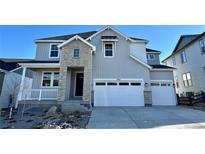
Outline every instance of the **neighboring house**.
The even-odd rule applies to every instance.
[[[25,59],[24,60],[12,59],[6,59],[2,58],[0,61],[0,108],[8,108],[8,107],[10,100],[10,96],[13,95],[13,102],[16,102],[17,96],[18,94],[21,81],[21,75],[22,69],[23,68],[19,67],[18,62],[20,62],[29,61]],[[31,73],[30,71],[30,78],[28,77],[29,75],[29,70],[25,78],[25,87],[31,86],[32,82]]]
[[[178,94],[189,95],[189,94],[194,92],[195,93],[202,91],[204,91],[205,93],[205,32],[201,33],[203,34],[191,35],[182,35],[179,40],[174,50],[171,55],[166,58],[163,62],[164,63],[169,66],[175,67],[176,69],[174,72],[175,83],[176,91]]]
[[[27,70],[33,70],[33,80],[32,89],[26,89],[24,86],[24,82],[21,83],[19,97],[19,103],[26,99],[31,102],[37,101],[43,104],[61,104],[62,106],[68,104],[78,104],[100,106],[144,106],[145,104],[160,105],[176,105],[175,91],[173,87],[173,68],[160,64],[159,57],[161,52],[151,49],[146,48],[148,41],[143,39],[129,37],[116,30],[109,26],[108,26],[101,30],[68,35],[45,38],[35,40],[36,46],[36,56],[35,61],[19,63],[23,68],[23,72],[22,81]],[[27,98],[23,97],[22,96],[25,91],[28,95]]]

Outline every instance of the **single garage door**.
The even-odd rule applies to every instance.
[[[152,96],[152,105],[176,105],[176,96],[172,81],[165,81],[167,80],[160,81],[156,81],[152,80],[151,82]]]
[[[142,79],[130,80],[122,80],[122,78],[119,82],[119,80],[94,80],[94,106],[144,106],[144,86],[143,81]]]

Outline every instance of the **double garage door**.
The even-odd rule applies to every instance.
[[[135,79],[137,80],[95,80],[94,83],[94,106],[144,106],[144,87],[143,80]]]
[[[122,80],[94,80],[94,106],[144,106],[144,83],[142,79],[128,80],[124,80],[120,79]],[[176,96],[172,81],[164,80],[153,80],[152,82],[151,80],[152,101],[152,105],[176,105]]]

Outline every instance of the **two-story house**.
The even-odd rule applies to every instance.
[[[196,93],[201,91],[205,91],[205,32],[201,33],[203,34],[189,35],[182,35],[179,40],[175,48],[170,56],[169,56],[165,59],[163,61],[167,66],[171,66],[176,68],[176,70],[174,70],[174,74],[176,91],[179,95],[188,95],[191,93]]]
[[[175,91],[173,87],[173,68],[160,64],[159,57],[161,52],[151,49],[146,48],[148,41],[143,39],[129,37],[115,29],[109,26],[106,26],[103,30],[45,38],[35,40],[37,48],[35,61],[19,63],[23,68],[23,73],[18,102],[23,102],[20,100],[34,101],[38,101],[42,104],[58,104],[62,105],[71,104],[79,104],[99,106],[144,106],[145,104],[160,105],[176,105]],[[32,89],[24,89],[24,75],[28,69],[33,70],[33,80]]]

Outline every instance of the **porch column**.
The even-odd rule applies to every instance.
[[[65,101],[66,88],[67,74],[67,68],[68,70],[67,66],[61,66],[60,69],[59,84],[58,97],[58,101]]]
[[[91,94],[91,72],[92,70],[90,66],[85,66],[84,69],[84,76],[83,91],[83,101],[88,102],[89,102],[91,97],[90,98]]]
[[[19,107],[18,106],[18,103],[22,98],[24,87],[24,83],[25,79],[24,81],[26,72],[26,67],[23,67],[22,75],[21,80],[19,91],[17,99],[15,104],[15,108]]]

